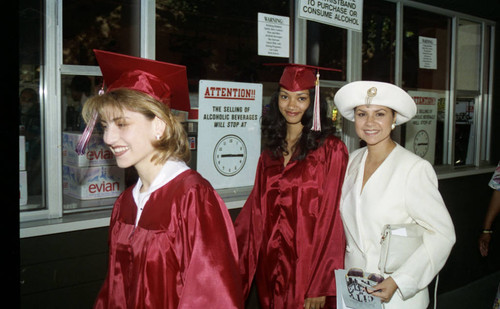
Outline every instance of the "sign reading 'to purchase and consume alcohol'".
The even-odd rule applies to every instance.
[[[363,0],[300,0],[298,4],[299,6],[299,17],[305,19],[311,20],[325,24],[362,32],[362,18]]]

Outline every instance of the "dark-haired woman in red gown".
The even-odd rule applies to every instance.
[[[335,284],[334,269],[343,268],[345,240],[339,209],[339,202],[348,156],[345,145],[335,136],[332,120],[327,116],[324,102],[314,110],[317,79],[314,68],[298,65],[290,65],[285,68],[278,91],[273,97],[268,111],[263,115],[262,130],[265,148],[259,160],[254,187],[235,223],[240,257],[240,269],[243,279],[244,298],[248,296],[252,282],[255,277],[261,308],[304,308],[308,309],[335,308]]]

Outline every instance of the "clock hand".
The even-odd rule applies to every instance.
[[[222,158],[227,157],[242,157],[245,155],[241,154],[222,154],[221,156]]]

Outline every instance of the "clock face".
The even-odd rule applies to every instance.
[[[223,137],[219,140],[214,149],[213,158],[215,167],[219,173],[225,176],[233,176],[239,173],[244,166],[246,161],[247,156],[247,152],[246,145],[240,137],[231,134]]]
[[[414,151],[418,156],[423,157],[425,156],[429,148],[429,137],[428,133],[424,130],[419,130],[415,136],[414,141]]]

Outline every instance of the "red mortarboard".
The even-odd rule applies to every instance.
[[[189,95],[186,70],[185,66],[162,62],[94,49],[95,54],[101,70],[107,91],[120,88],[126,88],[136,90],[148,94],[173,109],[189,112],[190,108]],[[85,149],[94,128],[97,117],[97,113],[93,114],[80,138],[76,148],[76,152],[81,155],[85,153]]]
[[[265,64],[268,65],[281,66],[285,66],[283,73],[280,80],[280,86],[281,86],[290,91],[297,91],[309,89],[314,88],[318,79],[317,75],[320,70],[324,70],[341,72],[341,70],[308,65],[289,63],[273,63],[271,64]]]
[[[98,62],[108,91],[120,88],[127,88],[143,92],[166,104],[171,108],[188,112],[190,110],[189,95],[186,70],[185,66],[136,57],[98,50],[94,50]]]
[[[314,103],[314,114],[312,130],[321,131],[319,97],[319,71],[324,70],[341,72],[342,70],[308,65],[289,63],[269,63],[264,65],[285,66],[284,70],[279,83],[281,87],[294,92],[302,90],[307,90],[316,87]]]

